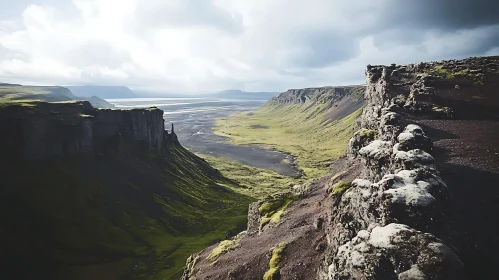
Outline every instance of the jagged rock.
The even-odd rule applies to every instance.
[[[360,129],[362,130],[357,131],[349,141],[349,145],[348,152],[349,156],[354,157],[356,157],[360,149],[364,147],[370,143],[370,142],[374,141],[377,135],[377,132],[373,130],[365,129]]]
[[[362,162],[365,164],[366,168],[364,173],[366,177],[374,181],[381,179],[382,176],[387,173],[390,169],[392,150],[393,147],[391,142],[379,140],[375,140],[368,145],[360,149],[359,154],[362,158]]]
[[[193,254],[187,259],[182,276],[181,275],[181,280],[196,280],[194,273],[195,266],[200,257],[200,255],[204,250],[203,251]]]
[[[398,149],[402,151],[408,151],[414,149],[421,149],[428,153],[431,153],[433,145],[430,139],[426,136],[421,127],[411,124],[405,128],[403,132],[398,135],[397,139],[400,144]]]
[[[456,280],[463,279],[463,264],[455,252],[445,245],[433,235],[417,231],[405,225],[392,223],[383,227],[377,226],[370,231],[364,230],[360,231],[355,238],[340,247],[336,256],[329,269],[329,279],[431,279],[441,279]]]
[[[265,199],[267,200],[262,200],[255,202],[254,202],[249,205],[248,216],[248,220],[247,233],[250,234],[254,234],[259,232],[260,228],[260,224],[261,216],[259,210],[258,210],[261,205],[261,204],[270,199]]]

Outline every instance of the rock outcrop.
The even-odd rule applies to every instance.
[[[163,142],[168,141],[178,141],[175,134],[166,132],[164,128],[163,112],[156,108],[124,110],[102,109],[94,109],[88,101],[76,101],[72,102],[55,103],[35,102],[13,104],[0,109],[0,126],[4,128],[0,148],[4,155],[12,154],[14,158],[32,161],[40,160],[53,156],[100,156],[119,153],[124,151],[142,153],[161,153]]]
[[[464,266],[457,249],[459,245],[449,217],[449,190],[436,167],[432,155],[433,144],[420,126],[414,124],[418,119],[447,118],[494,118],[498,111],[496,98],[487,88],[487,81],[498,74],[499,57],[473,58],[461,61],[448,61],[402,66],[368,66],[366,71],[367,81],[366,98],[368,102],[360,119],[361,129],[349,142],[349,157],[351,161],[360,161],[363,167],[360,176],[351,183],[352,187],[336,199],[326,228],[329,246],[319,279],[464,279]]]

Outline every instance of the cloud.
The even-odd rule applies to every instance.
[[[203,92],[233,88],[276,91],[301,87],[363,83],[365,64],[413,63],[421,61],[460,58],[468,56],[499,54],[499,19],[493,12],[499,9],[499,2],[482,0],[399,1],[337,0],[170,0],[75,0],[71,2],[60,0],[42,0],[36,5],[27,0],[5,5],[0,15],[0,79],[22,83],[57,84],[116,84],[167,92]]]

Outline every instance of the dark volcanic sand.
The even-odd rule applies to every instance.
[[[499,264],[499,243],[497,239],[499,234],[499,121],[487,120],[425,120],[418,122],[434,142],[433,154],[438,168],[451,193],[452,205],[452,221],[461,238],[461,257],[465,264],[467,279],[497,279],[497,264]]]
[[[297,173],[297,169],[292,163],[294,160],[291,156],[281,152],[261,148],[257,146],[241,145],[234,145],[229,142],[227,138],[215,135],[212,130],[216,118],[225,117],[231,114],[238,112],[256,108],[257,107],[236,106],[217,110],[199,112],[166,114],[165,118],[167,126],[170,130],[169,123],[173,122],[175,126],[175,131],[181,143],[186,147],[195,152],[219,157],[223,157],[227,159],[260,168],[272,170],[282,175],[289,176],[295,176]],[[290,163],[283,162],[287,158]]]

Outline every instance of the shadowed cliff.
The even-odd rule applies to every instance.
[[[54,103],[36,102],[14,103],[0,107],[0,128],[3,132],[0,141],[0,167],[3,173],[0,194],[2,229],[0,233],[3,274],[9,279],[168,279],[181,270],[187,256],[245,224],[248,198],[235,193],[230,189],[240,187],[224,177],[204,161],[181,146],[173,132],[164,130],[163,112],[157,108],[126,110],[101,110],[93,108],[87,101]]]

